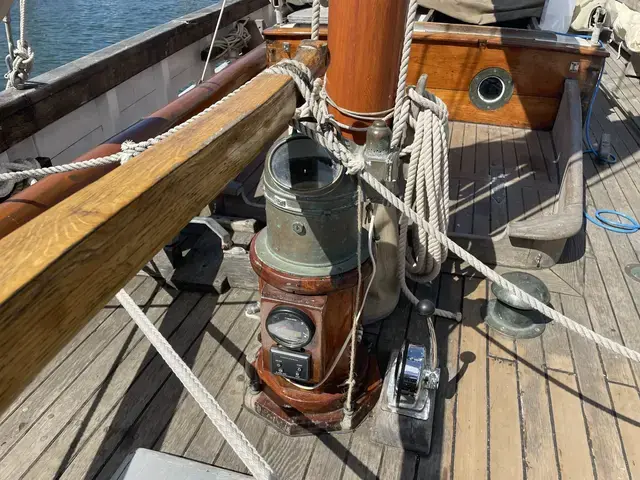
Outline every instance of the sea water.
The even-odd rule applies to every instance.
[[[216,0],[26,0],[27,37],[36,54],[32,77],[50,70],[93,52],[202,8],[218,3]],[[19,0],[15,0],[11,10],[14,41],[18,40],[19,24]],[[0,58],[4,58],[7,52],[4,31],[0,35]]]

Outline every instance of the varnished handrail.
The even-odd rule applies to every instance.
[[[21,390],[59,349],[164,245],[232,180],[259,152],[282,132],[293,115],[296,104],[296,88],[290,77],[264,73],[239,92],[187,127],[47,211],[0,241],[0,268],[3,278],[0,288],[0,411],[4,410]],[[308,42],[308,48],[300,48],[296,57],[316,72],[326,66],[326,49],[321,42]]]

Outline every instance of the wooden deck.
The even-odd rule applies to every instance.
[[[622,119],[632,126],[636,139],[640,139],[640,79],[625,76],[625,69],[627,65],[627,59],[628,55],[624,51],[619,54],[616,47],[609,45],[608,48],[611,56],[607,59],[605,72],[603,73],[602,84],[604,93]]]
[[[428,458],[371,443],[368,421],[354,433],[290,438],[281,435],[241,408],[244,383],[243,360],[256,349],[257,321],[243,317],[244,305],[256,298],[254,292],[235,289],[220,296],[180,292],[159,285],[152,279],[140,276],[129,281],[128,290],[283,479],[419,479],[442,478],[471,479],[613,479],[640,478],[640,366],[598,350],[594,345],[552,324],[540,339],[514,342],[486,331],[481,312],[489,291],[485,280],[458,266],[450,269],[432,287],[418,287],[417,296],[437,298],[439,307],[462,311],[465,320],[460,324],[438,319],[436,324],[443,375],[437,401],[433,450]],[[116,302],[112,301],[72,340],[0,418],[0,479],[109,479],[128,453],[142,446],[241,471],[246,470]],[[640,284],[624,274],[624,266],[640,261],[640,235],[613,234],[587,223],[585,236],[577,239],[561,265],[552,274],[567,282],[548,281],[554,307],[579,322],[634,349],[640,349]],[[612,207],[640,218],[640,145],[626,119],[601,96],[595,104],[592,132],[610,131],[619,163],[601,167],[585,156],[588,209]],[[367,332],[365,339],[377,351],[382,365],[407,334],[413,341],[426,341],[423,322],[403,299],[392,316]],[[490,140],[493,130],[462,125],[462,155],[488,148],[491,157],[512,160],[519,150],[533,156],[536,148],[524,131],[509,129],[499,143],[479,141],[478,135]],[[484,209],[484,228],[499,228],[506,212]],[[471,225],[479,225],[481,208],[477,205],[470,215]],[[575,251],[584,252],[578,270]],[[532,209],[523,197],[525,215]],[[476,132],[467,145],[467,130]],[[571,288],[570,276],[582,289]]]

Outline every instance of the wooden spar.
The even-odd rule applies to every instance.
[[[182,96],[74,160],[76,162],[110,155],[119,151],[121,143],[126,140],[143,141],[164,132],[203,110],[243,84],[264,69],[266,65],[265,46],[261,45],[239,59],[228,67]],[[4,237],[59,202],[118,167],[114,164],[90,169],[52,175],[41,180],[0,204],[0,238]]]
[[[267,145],[285,129],[294,112],[297,95],[295,84],[288,76],[265,74],[192,124],[45,212],[0,241],[2,281],[0,285],[0,411],[4,410],[21,390],[59,349],[164,245],[209,202]],[[315,73],[326,67],[326,47],[320,42],[310,42],[295,55]]]
[[[331,53],[331,61],[326,78],[326,90],[333,101],[341,108],[357,112],[378,112],[393,108],[395,100],[399,65],[408,4],[408,0],[345,0],[332,3],[329,12],[329,49]],[[330,111],[339,122],[350,126],[363,127],[371,123],[357,120],[342,114],[331,106]],[[364,135],[360,134],[354,139],[359,143],[363,143]],[[346,130],[344,135],[354,138]]]

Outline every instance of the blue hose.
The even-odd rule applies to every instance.
[[[640,231],[640,223],[630,216],[626,214],[612,210],[606,209],[595,211],[595,218],[590,215],[585,211],[585,217],[595,225],[610,231],[618,233],[629,234]],[[624,223],[620,221],[615,221],[604,217],[604,215],[614,215],[619,218],[627,220],[629,223]]]

